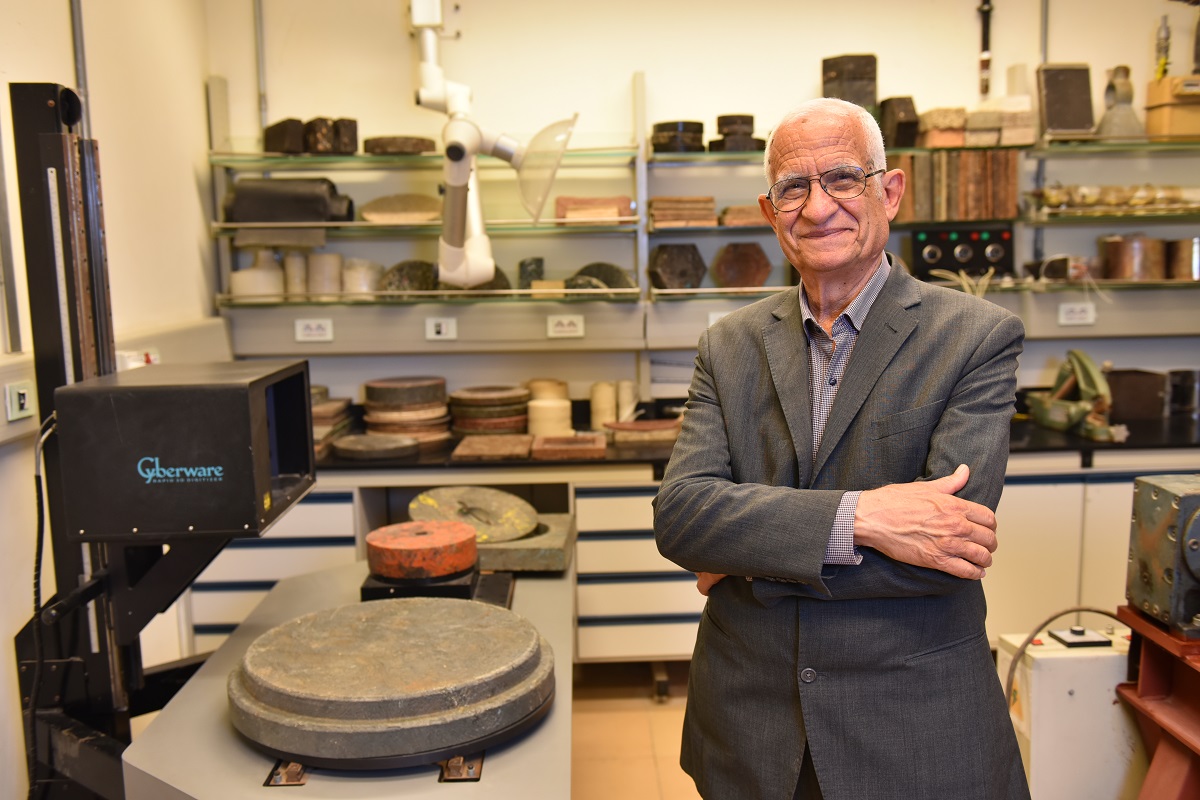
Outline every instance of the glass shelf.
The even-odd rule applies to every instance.
[[[603,289],[550,289],[534,292],[528,289],[502,290],[451,289],[374,292],[369,299],[362,293],[321,293],[318,297],[332,299],[325,300],[306,296],[300,300],[280,300],[278,295],[244,295],[216,294],[218,307],[233,308],[290,308],[348,306],[387,306],[432,303],[467,304],[528,302],[571,303],[604,301],[608,302],[633,303],[641,300],[641,291],[637,288],[607,288]]]
[[[1052,214],[1034,213],[1022,218],[1019,222],[1034,227],[1045,227],[1091,225],[1127,226],[1136,225],[1142,222],[1191,224],[1200,223],[1200,209],[1173,213],[1131,211],[1119,213],[1076,213],[1056,212]]]
[[[242,230],[324,230],[329,236],[337,238],[362,238],[400,236],[419,237],[438,237],[442,231],[441,222],[437,220],[425,223],[396,224],[361,221],[311,222],[212,223],[212,233],[219,236],[231,236]],[[592,235],[631,234],[636,232],[636,217],[619,217],[616,224],[586,224],[575,220],[545,219],[536,224],[529,220],[498,220],[485,222],[488,236],[553,235]]]
[[[759,235],[773,233],[773,229],[768,225],[746,226],[672,226],[660,228],[655,226],[651,223],[647,227],[647,233],[658,236],[684,236],[717,234],[724,236],[729,236],[744,232],[747,235]]]
[[[1200,153],[1200,138],[1192,137],[1156,137],[1153,141],[1145,139],[1118,139],[1066,141],[1046,143],[1027,150],[1026,155],[1031,158],[1082,157],[1110,154],[1143,155],[1156,154],[1178,154],[1195,156]]]
[[[987,294],[998,293],[1027,293],[1034,294],[1060,292],[1099,291],[1111,290],[1124,291],[1141,291],[1167,289],[1187,291],[1192,290],[1200,290],[1200,281],[1182,280],[1140,280],[1097,279],[1087,282],[1059,280],[1023,280],[1006,285],[1000,283],[996,278],[987,287]],[[961,288],[957,282],[935,280],[928,283],[954,288]]]
[[[709,165],[728,165],[757,166],[761,169],[764,156],[762,151],[713,152],[703,151],[696,152],[652,152],[647,155],[647,165],[651,167],[687,167]]]
[[[649,288],[649,296],[652,301],[676,301],[696,299],[744,299],[760,297],[764,297],[792,287],[781,285],[779,286],[740,287],[708,287],[685,289],[661,289],[653,287]]]
[[[294,154],[212,152],[209,156],[210,166],[246,171],[339,171],[343,170],[442,169],[443,155],[438,153],[383,155],[361,154]],[[637,154],[633,147],[606,148],[567,150],[559,168],[628,166]],[[504,160],[480,154],[477,163],[481,168],[510,167]]]

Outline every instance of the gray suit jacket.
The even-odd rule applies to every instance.
[[[948,475],[961,462],[971,466],[971,479],[960,495],[995,509],[1002,490],[1023,328],[1018,317],[987,301],[917,281],[892,256],[893,270],[861,329],[813,464],[809,358],[796,289],[790,289],[725,316],[702,335],[682,430],[655,501],[655,531],[661,553],[688,570],[731,574],[712,589],[700,625],[691,671],[681,762],[705,798],[791,798],[807,740],[826,800],[961,800],[1029,797],[1024,774],[985,632],[985,602],[981,583],[901,563],[865,547],[859,566],[824,566],[822,562],[836,509],[843,492]]]

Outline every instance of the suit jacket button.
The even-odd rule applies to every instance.
[[[804,668],[800,673],[800,678],[802,682],[807,683],[813,682],[817,676],[816,670],[811,668]]]

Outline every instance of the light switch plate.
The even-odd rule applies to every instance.
[[[34,386],[32,381],[19,381],[5,385],[5,404],[7,421],[12,422],[34,416],[35,412]]]

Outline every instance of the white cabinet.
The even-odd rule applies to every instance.
[[[576,661],[646,661],[690,659],[705,598],[696,590],[695,577],[659,555],[654,537],[652,503],[658,484],[638,484],[622,486],[576,486],[575,507],[578,532],[576,608],[577,620]]]
[[[218,647],[280,580],[356,560],[354,497],[350,491],[324,492],[318,490],[311,493],[299,502],[260,538],[234,540],[221,551],[196,579],[188,593],[194,652],[207,652]]]

